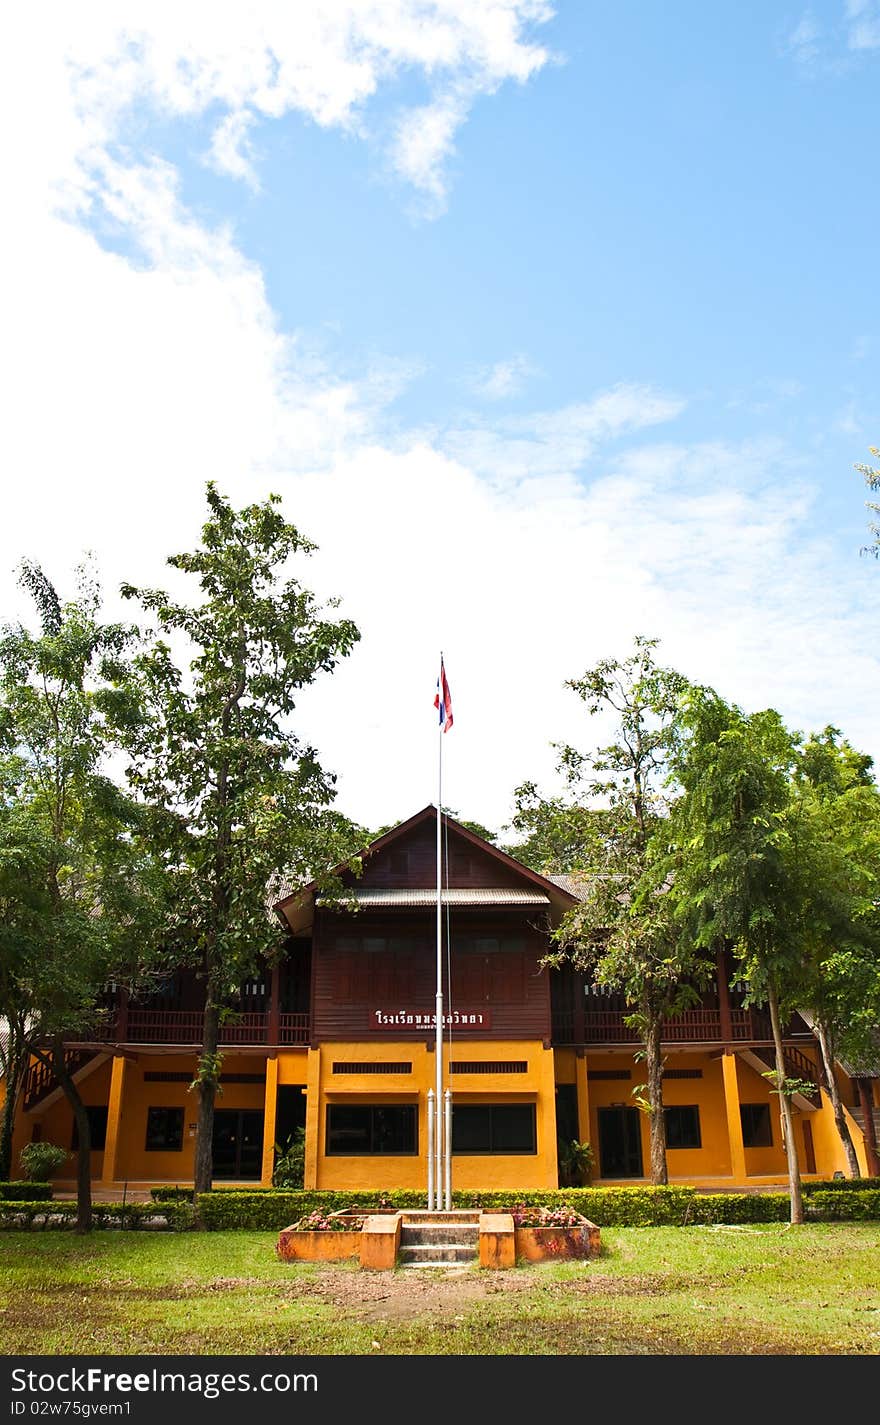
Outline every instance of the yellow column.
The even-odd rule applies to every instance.
[[[313,1189],[318,1187],[319,1136],[320,1114],[320,1087],[321,1053],[319,1047],[308,1051],[307,1077],[306,1134],[304,1172],[304,1188]]]
[[[120,1127],[124,1095],[124,1087],[128,1061],[123,1055],[116,1055],[112,1061],[107,1122],[101,1181],[103,1185],[110,1185],[117,1180],[119,1167]]]
[[[732,1175],[736,1184],[745,1185],[747,1178],[743,1140],[739,1098],[736,1054],[726,1050],[722,1056],[722,1068]]]
[[[537,1127],[539,1156],[542,1160],[546,1186],[550,1188],[558,1187],[558,1162],[557,1145],[555,1083],[555,1063],[553,1049],[539,1050],[540,1058],[540,1087],[538,1120]]]
[[[278,1081],[278,1058],[276,1053],[267,1059],[266,1074],[261,1186],[271,1188],[274,1165],[274,1150],[276,1123],[277,1091]]]
[[[588,1060],[585,1053],[581,1058],[576,1057],[575,1061],[578,1115],[578,1133],[580,1142],[591,1142],[590,1108],[588,1078]]]

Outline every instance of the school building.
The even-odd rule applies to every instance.
[[[363,875],[344,874],[356,911],[328,902],[314,886],[282,896],[274,906],[284,950],[277,963],[241,986],[221,1035],[224,1054],[213,1141],[215,1181],[271,1184],[274,1146],[305,1127],[305,1186],[330,1189],[427,1189],[427,1094],[436,1084],[436,809],[431,805],[372,843],[363,859]],[[648,1119],[634,1104],[633,1090],[645,1077],[621,997],[596,992],[577,971],[542,968],[549,930],[579,898],[572,878],[540,876],[454,821],[444,818],[444,936],[444,1085],[453,1091],[452,1189],[551,1189],[558,1185],[558,1142],[588,1141],[595,1154],[595,1183],[646,1182]],[[94,1183],[109,1188],[191,1183],[197,1100],[190,1090],[201,1041],[201,987],[193,972],[180,971],[139,1001],[113,993],[108,1020],[92,1038],[68,1045],[68,1060],[89,1110]],[[765,1072],[775,1064],[768,1018],[729,988],[730,966],[720,956],[715,982],[694,1008],[666,1021],[664,1089],[670,1182],[740,1188],[786,1181],[786,1166],[778,1113]],[[795,1015],[784,1030],[788,1069],[805,1087],[793,1100],[798,1156],[805,1178],[847,1171],[808,1018]],[[51,1073],[32,1065],[16,1120],[15,1149],[36,1138],[75,1147],[72,1113]],[[838,1064],[836,1074],[862,1172],[868,1172],[862,1125],[880,1119],[878,1079]]]

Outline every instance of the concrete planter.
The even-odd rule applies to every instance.
[[[329,1230],[300,1230],[294,1225],[280,1231],[276,1248],[277,1254],[282,1260],[299,1260],[321,1262],[347,1260],[360,1257],[364,1214],[337,1214],[344,1225],[341,1229]]]
[[[515,1226],[515,1251],[517,1259],[533,1262],[587,1259],[598,1254],[600,1247],[600,1230],[596,1225],[584,1219],[583,1225],[571,1227]]]

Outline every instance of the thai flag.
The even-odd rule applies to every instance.
[[[450,693],[442,658],[441,663],[440,674],[437,683],[437,690],[434,701],[434,707],[438,709],[440,725],[444,733],[453,726],[453,717]]]

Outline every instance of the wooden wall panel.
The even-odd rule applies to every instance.
[[[366,888],[393,887],[432,888],[436,886],[436,827],[433,822],[420,824],[409,834],[368,859],[362,877],[348,878],[353,886]],[[530,883],[512,868],[504,866],[488,853],[483,853],[450,829],[448,839],[449,861],[449,886],[454,887],[527,887]]]
[[[315,1042],[328,1039],[398,1038],[409,1031],[416,1038],[425,1038],[425,1030],[372,1029],[376,1010],[433,1013],[436,987],[435,919],[433,911],[347,915],[320,910],[316,917],[313,951],[312,1037]],[[451,918],[452,935],[518,938],[524,947],[520,952],[499,950],[486,954],[471,951],[453,954],[453,987],[451,1000],[444,974],[444,1008],[461,1011],[487,1010],[492,1017],[488,1029],[458,1029],[459,1037],[550,1039],[549,972],[541,970],[538,962],[546,947],[546,939],[519,910],[501,916],[494,907],[489,914],[459,912]],[[405,953],[388,950],[364,952],[352,945],[352,936],[412,941],[412,949]],[[335,946],[340,937],[344,947]]]

